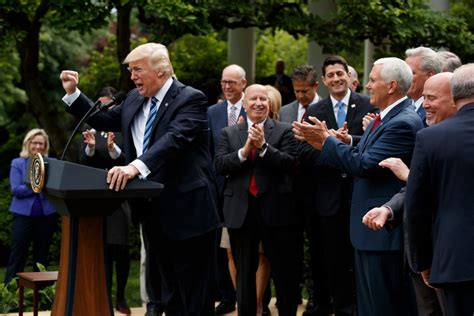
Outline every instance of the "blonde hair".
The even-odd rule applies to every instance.
[[[278,120],[279,116],[279,112],[281,108],[282,104],[282,100],[281,93],[274,87],[270,85],[265,85],[265,86],[270,103],[270,112],[269,114],[270,118],[275,119],[273,120]]]
[[[132,62],[144,59],[147,59],[149,65],[153,68],[157,70],[162,71],[169,77],[174,76],[174,71],[171,63],[169,58],[169,54],[167,49],[164,45],[157,43],[147,43],[138,46],[134,49],[128,54],[122,64],[128,64]]]
[[[31,141],[35,136],[40,135],[44,137],[45,141],[44,156],[48,156],[50,144],[49,143],[49,138],[47,134],[43,129],[36,128],[31,130],[26,134],[26,135],[23,141],[21,153],[20,151],[20,157],[25,158],[26,158],[30,157],[29,146],[29,145]]]

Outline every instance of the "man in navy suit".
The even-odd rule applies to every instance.
[[[407,185],[406,202],[406,223],[408,235],[408,245],[409,261],[413,270],[421,273],[425,283],[442,288],[446,302],[447,315],[474,315],[474,309],[474,207],[474,197],[472,193],[474,168],[474,137],[474,63],[459,67],[454,73],[451,82],[452,95],[458,111],[454,116],[418,133]]]
[[[381,168],[378,163],[387,157],[399,157],[407,163],[411,158],[416,132],[423,127],[422,121],[412,108],[410,100],[405,96],[412,82],[412,71],[405,62],[397,58],[382,58],[375,62],[369,77],[369,81],[366,87],[370,93],[370,102],[380,109],[380,115],[368,126],[356,148],[345,144],[330,134],[325,124],[314,117],[308,117],[311,124],[307,122],[293,124],[295,134],[298,139],[306,141],[321,152],[315,156],[315,163],[337,167],[355,178],[351,205],[350,226],[351,241],[355,249],[355,259],[356,289],[358,308],[358,315],[370,316],[383,315],[408,315],[403,276],[403,236],[401,228],[390,231],[372,231],[362,223],[362,217],[369,209],[384,202],[400,190],[404,184],[389,171]]]
[[[216,188],[209,150],[209,131],[207,121],[207,100],[203,93],[176,81],[166,47],[160,44],[148,43],[139,46],[130,52],[125,60],[136,88],[130,91],[122,105],[96,115],[87,120],[90,125],[98,130],[122,131],[124,140],[124,152],[127,165],[115,167],[108,171],[107,181],[111,190],[121,191],[129,181],[137,176],[164,184],[164,189],[158,199],[140,201],[133,206],[134,210],[145,210],[143,228],[147,246],[147,259],[154,258],[159,266],[147,267],[151,284],[156,280],[156,272],[161,274],[165,311],[167,315],[208,315],[213,313],[213,306],[210,295],[209,283],[213,280],[216,231],[218,223]],[[65,70],[59,75],[67,95],[63,99],[69,106],[68,111],[77,116],[83,116],[93,103],[77,89],[79,77],[77,72]],[[161,311],[148,310],[147,315],[159,315]]]
[[[314,253],[312,257],[312,271],[316,280],[316,290],[319,295],[321,315],[332,314],[334,308],[336,315],[352,315],[354,303],[353,264],[353,256],[354,250],[350,243],[349,232],[349,213],[352,194],[353,178],[345,172],[327,165],[311,167],[304,172],[310,174],[315,186],[310,196],[315,204],[306,219],[309,225],[308,234],[311,248]],[[370,103],[368,98],[350,90],[350,78],[347,62],[340,56],[333,55],[326,58],[322,66],[322,81],[328,89],[330,96],[310,106],[308,110],[308,116],[313,116],[326,123],[329,129],[337,130],[342,129],[347,130],[349,142],[355,142],[363,134],[362,119],[367,113],[377,111]],[[315,151],[314,147],[302,145],[309,151]],[[314,162],[310,159],[304,165],[309,165]],[[304,160],[304,154],[299,159]]]
[[[211,158],[214,159],[215,150],[219,146],[221,131],[224,127],[236,125],[240,117],[246,118],[245,111],[243,107],[243,99],[244,95],[243,91],[247,83],[245,70],[241,66],[233,64],[224,68],[220,83],[225,100],[209,107],[208,112],[208,119],[211,135]],[[229,313],[235,310],[236,296],[234,287],[229,272],[228,262],[233,259],[228,248],[229,259],[225,249],[221,248],[219,243],[217,244],[216,265],[216,279],[217,291],[220,297],[221,301],[216,308],[216,314],[220,315]],[[225,178],[217,173],[216,177],[219,194],[219,212],[223,221],[221,210],[222,208],[222,193],[224,189],[225,182]],[[219,242],[222,231],[220,228],[218,234],[218,240]]]

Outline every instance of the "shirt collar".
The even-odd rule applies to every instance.
[[[162,102],[166,94],[170,88],[173,82],[173,78],[171,77],[169,78],[168,78],[159,91],[156,93],[155,98],[158,99],[158,102]]]
[[[250,129],[250,127],[254,124],[248,117],[247,115],[247,121],[248,129]],[[263,127],[265,123],[267,118],[264,121],[256,125],[262,126]]]
[[[414,100],[415,111],[417,111],[423,103],[424,99],[424,97],[422,96],[419,98],[415,101]]]
[[[344,97],[339,101],[336,99],[331,95],[330,96],[331,101],[333,106],[333,108],[335,108],[337,107],[337,103],[341,101],[342,102],[347,106],[349,104],[350,94],[350,90],[348,89]]]
[[[399,99],[390,105],[382,111],[380,113],[380,119],[382,120],[390,111],[392,109],[397,105],[406,100],[407,98],[407,96],[405,96],[400,99]]]
[[[244,93],[242,93],[242,95],[240,99],[234,104],[232,104],[228,99],[227,102],[227,108],[228,110],[233,106],[237,106],[235,107],[239,108],[241,107],[243,103]]]
[[[314,99],[313,98],[312,102],[310,102],[306,108],[307,108],[311,105],[316,103],[319,102],[320,98],[320,97],[316,92]],[[299,109],[305,108],[304,107],[301,103],[297,103],[299,104]]]

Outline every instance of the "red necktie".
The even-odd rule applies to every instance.
[[[377,115],[374,121],[374,123],[371,129],[371,132],[373,132],[379,124],[381,120],[380,117],[380,115]]]
[[[309,107],[305,106],[307,107],[302,107],[304,108],[304,112],[301,119],[301,123],[303,123],[305,121],[307,113],[307,108]]]
[[[250,194],[251,194],[255,197],[257,197],[258,193],[258,186],[257,188],[256,178],[253,172],[250,178],[249,189],[248,187]],[[250,157],[252,161],[255,159],[256,149],[254,146],[251,151]]]

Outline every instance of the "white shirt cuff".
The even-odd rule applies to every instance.
[[[76,90],[73,94],[68,95],[66,94],[61,100],[69,106],[71,106],[74,101],[76,101],[79,96],[80,96],[81,92],[77,87]]]
[[[247,159],[246,157],[244,158],[241,153],[242,149],[239,149],[238,152],[238,157],[241,163],[245,162]]]
[[[132,165],[136,167],[140,173],[141,177],[141,178],[145,179],[151,172],[144,162],[138,159],[136,159],[130,163]]]
[[[94,156],[95,152],[95,146],[94,148],[90,148],[87,144],[85,147],[85,154],[89,157],[90,157]]]
[[[121,151],[120,147],[118,147],[114,142],[114,146],[112,150],[108,150],[109,155],[111,158],[112,159],[118,159],[120,157]]]

